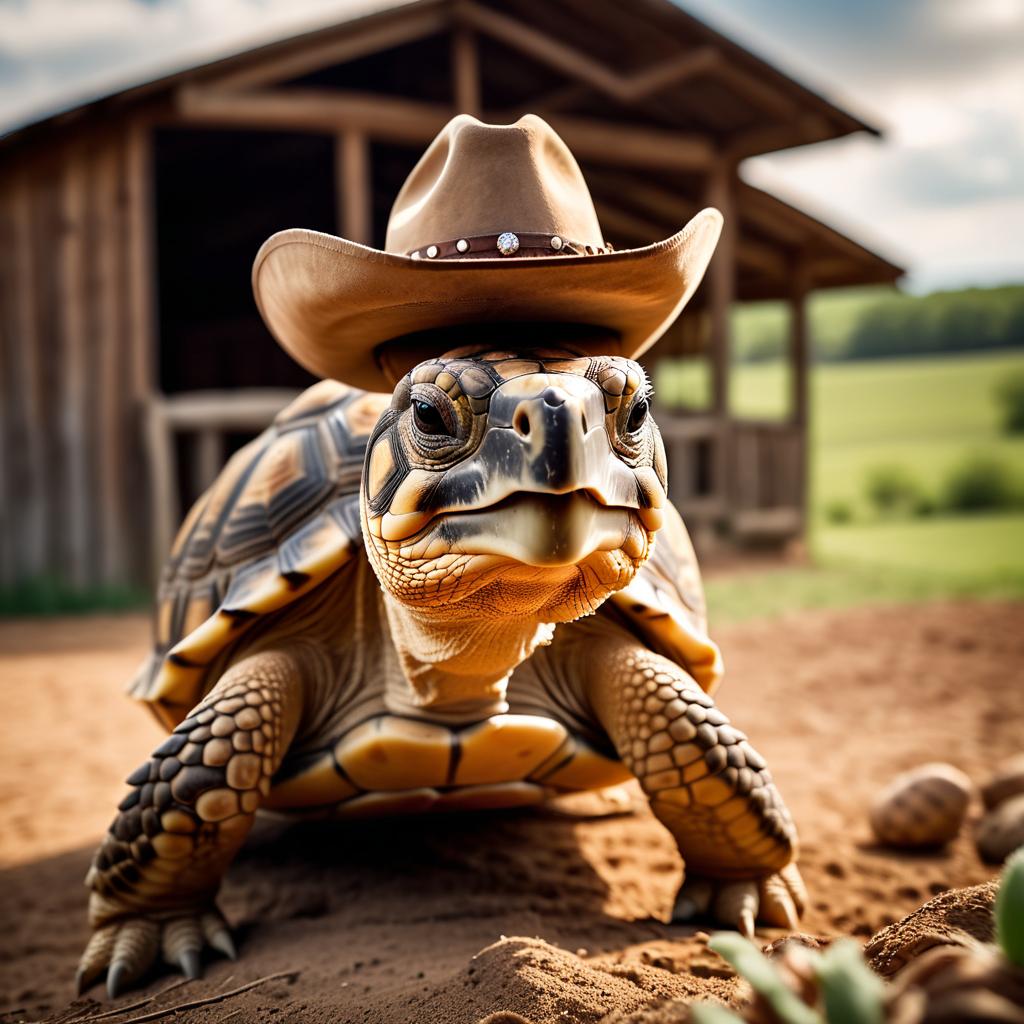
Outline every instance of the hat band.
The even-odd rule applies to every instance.
[[[410,251],[407,255],[412,259],[452,259],[494,257],[520,257],[562,255],[596,255],[613,251],[613,247],[607,243],[602,246],[588,245],[566,239],[558,235],[535,233],[506,233],[470,236],[439,242]]]

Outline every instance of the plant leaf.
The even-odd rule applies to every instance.
[[[816,969],[828,1024],[884,1024],[884,985],[881,979],[871,971],[865,963],[859,946],[851,940],[845,939],[833,943],[820,959]]]
[[[787,1024],[822,1024],[821,1017],[801,1000],[785,983],[773,964],[750,941],[735,933],[715,933],[708,942],[708,946],[728,961],[753,989],[767,1001],[777,1016]]]
[[[744,1024],[743,1019],[739,1016],[721,1005],[709,1003],[698,1003],[690,1006],[690,1014],[693,1024]]]
[[[996,941],[1006,958],[1017,967],[1024,967],[1024,845],[1008,856],[1002,875],[1002,879],[996,899],[994,914],[995,919]]]

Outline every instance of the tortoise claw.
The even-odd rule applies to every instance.
[[[185,977],[193,980],[200,978],[202,974],[199,951],[195,949],[185,949],[179,954],[178,963]]]
[[[112,999],[118,997],[127,986],[128,965],[123,961],[117,961],[110,965],[108,972],[106,985],[108,997]]]

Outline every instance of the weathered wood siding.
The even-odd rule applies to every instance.
[[[152,349],[149,282],[147,133],[129,123],[114,130],[74,134],[9,161],[0,171],[0,585],[6,588],[47,579],[82,590],[146,579],[148,569],[146,486],[141,438],[141,404],[150,387],[149,355]]]

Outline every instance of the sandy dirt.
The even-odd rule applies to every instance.
[[[227,879],[222,905],[235,927],[242,955],[237,964],[211,958],[204,979],[159,994],[176,979],[166,972],[115,1002],[128,1019],[177,1004],[217,996],[269,975],[286,975],[173,1018],[192,1021],[417,1022],[508,1024],[613,1020],[641,1024],[684,1019],[683,1002],[702,997],[734,998],[735,984],[696,928],[663,925],[682,865],[667,834],[645,810],[611,816],[585,815],[603,806],[591,799],[571,815],[554,811],[480,814],[292,828],[260,826]],[[982,883],[995,873],[977,859],[968,830],[944,851],[910,855],[883,850],[872,844],[865,813],[872,796],[896,772],[927,760],[948,760],[982,783],[996,762],[1020,751],[1024,732],[1024,604],[961,603],[920,607],[813,613],[719,629],[728,669],[719,702],[766,756],[801,829],[802,867],[812,898],[802,927],[810,934],[868,936],[948,888]],[[160,739],[156,724],[119,692],[146,649],[148,627],[139,616],[0,622],[0,1021],[81,1017],[109,1010],[99,987],[72,1004],[71,976],[87,934],[82,880],[93,848],[124,791],[122,780]]]

